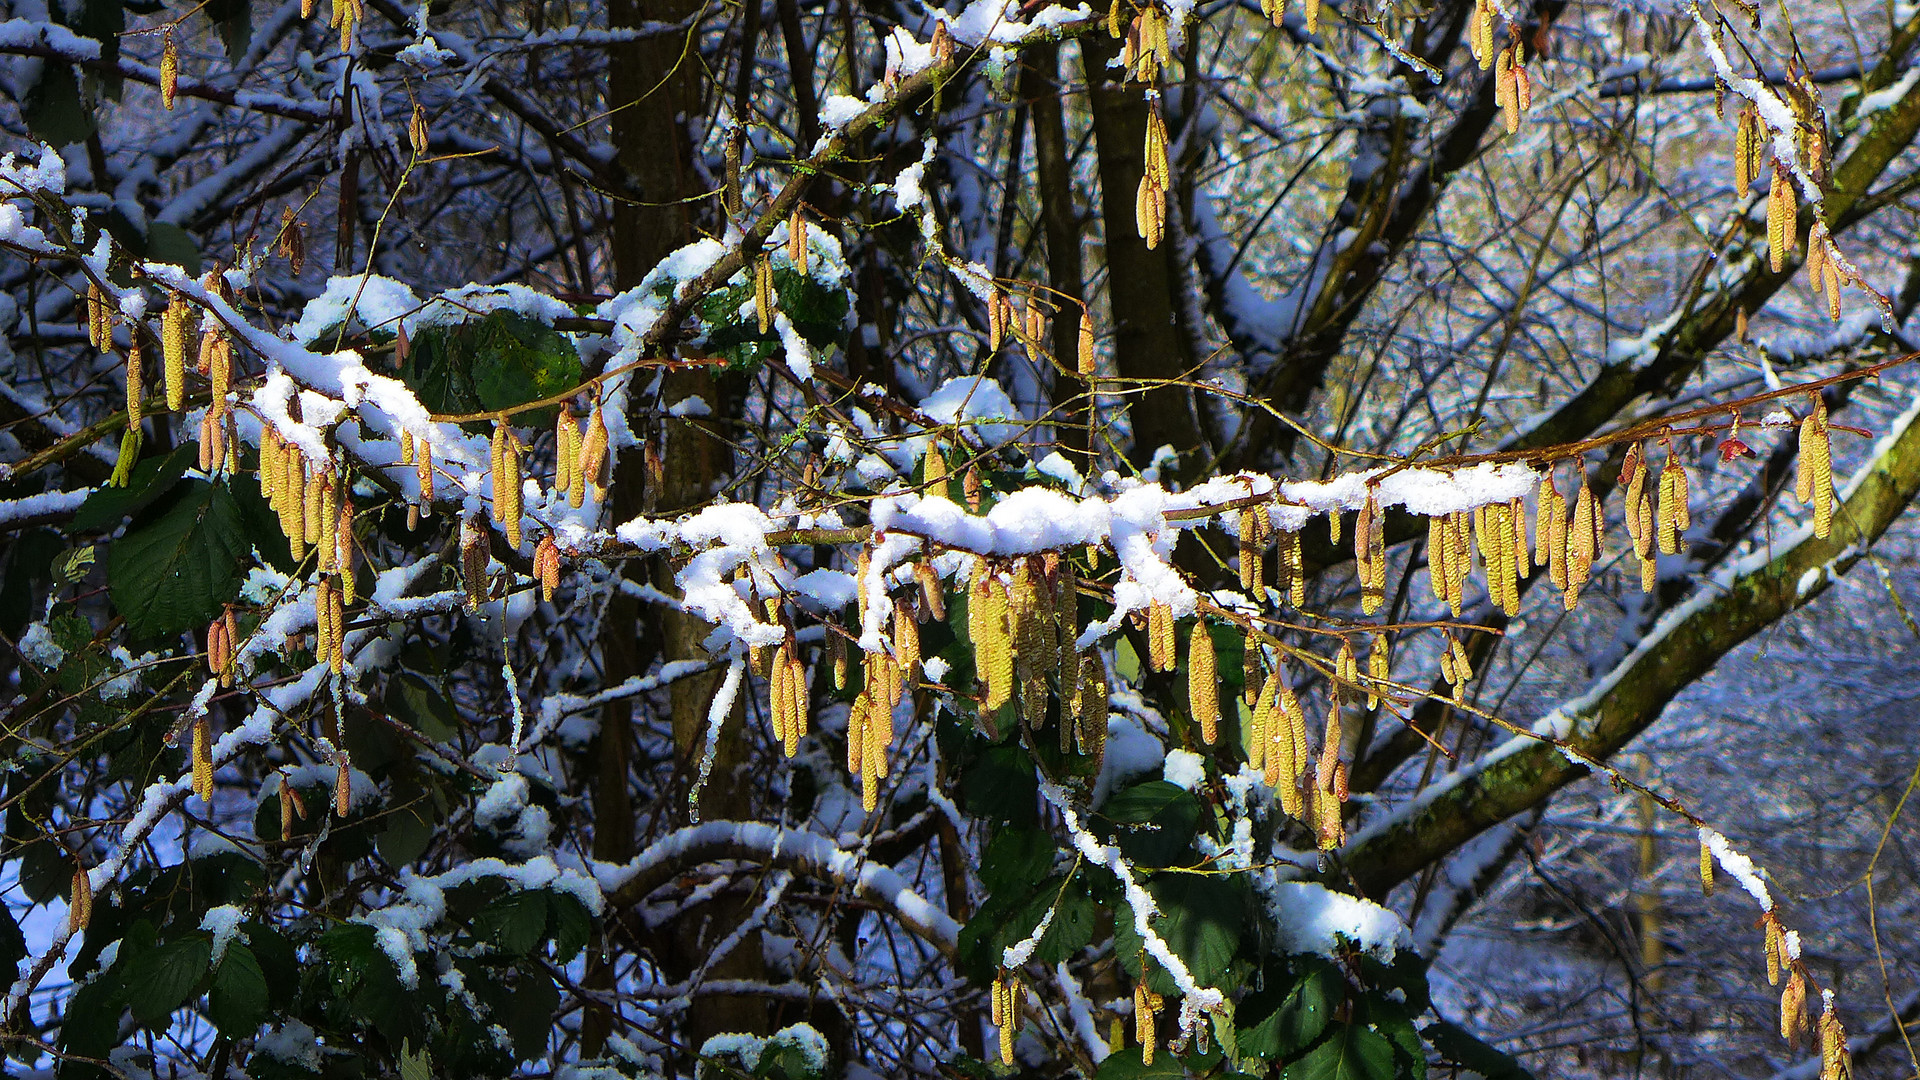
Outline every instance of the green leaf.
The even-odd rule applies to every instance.
[[[1425,1080],[1427,1065],[1425,1050],[1406,1007],[1392,1000],[1379,991],[1369,991],[1360,998],[1354,1016],[1355,1022],[1370,1025],[1394,1046],[1398,1074],[1413,1080]]]
[[[269,986],[260,962],[249,948],[235,941],[229,945],[213,978],[209,993],[208,1015],[220,1032],[228,1038],[240,1038],[254,1033],[268,1016],[270,995]]]
[[[238,60],[245,54],[250,41],[252,30],[249,0],[207,0],[205,13],[219,28],[229,60]]]
[[[1464,1028],[1448,1021],[1439,1021],[1422,1029],[1422,1033],[1443,1061],[1477,1073],[1489,1080],[1534,1080],[1534,1075],[1515,1058],[1491,1046]]]
[[[167,454],[145,457],[134,466],[129,483],[124,487],[103,486],[94,490],[82,504],[69,524],[73,532],[79,534],[117,528],[125,517],[137,513],[173,488],[196,458],[196,444],[185,443]]]
[[[431,1056],[425,1048],[416,1053],[412,1051],[410,1044],[403,1042],[399,1058],[401,1080],[433,1080],[431,1068]]]
[[[1200,986],[1214,986],[1231,993],[1242,979],[1235,963],[1248,916],[1246,888],[1244,878],[1175,873],[1157,875],[1145,885],[1162,913],[1153,921],[1153,928],[1182,960]],[[1144,941],[1136,930],[1130,910],[1122,904],[1115,917],[1116,952],[1128,972],[1138,978]],[[1149,977],[1149,986],[1159,993],[1171,995],[1179,991],[1169,975],[1155,963]]]
[[[1152,1065],[1142,1063],[1142,1052],[1136,1047],[1129,1047],[1114,1052],[1101,1062],[1095,1073],[1095,1080],[1179,1080],[1191,1076],[1208,1076],[1221,1059],[1217,1052],[1201,1055],[1177,1055],[1163,1050],[1156,1054]]]
[[[1281,1080],[1395,1080],[1395,1047],[1383,1036],[1359,1024],[1342,1024],[1334,1027],[1327,1037],[1299,1060],[1284,1067],[1280,1072]]]
[[[988,894],[1033,887],[1046,877],[1054,865],[1058,849],[1051,835],[1043,829],[1008,826],[995,831],[978,868],[981,880]]]
[[[543,939],[547,923],[548,907],[547,895],[543,890],[525,889],[505,892],[487,904],[474,919],[474,930],[480,937],[491,942],[506,954],[523,957],[532,952]]]
[[[569,962],[586,947],[592,933],[592,914],[575,896],[549,892],[550,919],[549,928],[556,961],[563,964]]]
[[[411,339],[408,362],[400,375],[432,412],[465,413],[508,409],[562,392],[578,383],[581,372],[578,351],[567,335],[516,311],[502,310],[460,323],[422,329]],[[551,407],[516,416],[516,423],[538,427],[552,424],[557,409]]]
[[[443,695],[423,678],[411,672],[402,671],[389,679],[385,699],[387,713],[406,721],[427,737],[437,742],[451,741],[457,735],[459,722],[452,706]]]
[[[429,806],[423,800],[411,805],[395,807],[388,823],[377,839],[376,846],[381,858],[396,868],[409,865],[425,853],[435,835],[435,823],[429,813]]]
[[[1112,833],[1123,853],[1137,866],[1152,868],[1190,864],[1196,860],[1192,845],[1201,821],[1202,807],[1192,792],[1164,780],[1152,780],[1126,789],[1113,796],[1101,811],[1101,816],[1116,826]]]
[[[511,1003],[511,1014],[503,1019],[517,1055],[521,1060],[530,1060],[544,1054],[550,1034],[555,1030],[554,1017],[560,1006],[560,992],[546,972],[529,963],[517,967],[517,976]]]
[[[1241,1001],[1235,1011],[1238,1050],[1242,1055],[1281,1060],[1298,1053],[1320,1036],[1345,994],[1345,980],[1332,962],[1301,958],[1297,973],[1280,974],[1286,970],[1270,971],[1264,987]]]
[[[107,572],[109,595],[136,637],[160,637],[203,626],[237,596],[252,555],[239,504],[223,486],[191,479],[148,508],[110,548]]]
[[[26,92],[21,104],[22,115],[34,137],[55,147],[61,147],[85,141],[96,129],[91,111],[84,100],[72,65],[57,59],[42,62],[40,79]]]
[[[202,268],[202,257],[193,236],[183,228],[167,222],[151,221],[147,227],[146,254],[150,259],[179,265],[190,275],[198,275]]]
[[[968,813],[994,821],[1025,825],[1037,822],[1038,782],[1034,765],[1017,741],[1011,740],[985,748],[975,760],[968,764],[961,778],[961,790]]]
[[[141,1024],[151,1027],[162,1026],[170,1014],[188,1001],[207,972],[211,957],[212,942],[206,935],[196,934],[156,946],[137,955],[129,966],[126,980],[132,992],[130,1003],[135,1017]]]
[[[28,952],[23,934],[11,913],[4,905],[0,905],[0,965],[8,972],[17,974],[18,965],[26,956]]]
[[[126,989],[123,980],[108,974],[80,987],[65,1004],[59,1035],[59,1045],[70,1054],[103,1059],[120,1041],[120,1021],[126,1006]]]

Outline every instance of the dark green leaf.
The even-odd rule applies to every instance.
[[[402,671],[389,679],[385,699],[385,707],[389,714],[407,723],[435,742],[451,741],[457,733],[458,722],[454,709],[444,696],[423,678],[411,672]]]
[[[95,980],[77,990],[65,1004],[58,1042],[62,1048],[73,1054],[102,1059],[120,1043],[120,1022],[127,1005],[124,980],[108,975]]]
[[[136,1019],[145,1026],[162,1026],[169,1015],[193,997],[200,982],[207,974],[211,956],[211,940],[204,935],[196,934],[159,945],[134,957],[128,968],[127,981],[130,991],[130,1004]]]
[[[1489,1080],[1534,1080],[1534,1075],[1515,1058],[1493,1047],[1462,1027],[1447,1021],[1439,1021],[1422,1029],[1422,1033],[1442,1060],[1475,1072]]]
[[[153,221],[148,224],[146,247],[147,256],[156,261],[171,263],[181,266],[190,276],[200,274],[202,267],[201,253],[191,233],[176,225],[165,222]]]
[[[1096,1069],[1095,1080],[1178,1080],[1191,1076],[1208,1076],[1221,1059],[1217,1052],[1204,1055],[1176,1055],[1163,1049],[1156,1055],[1152,1065],[1143,1064],[1140,1048],[1128,1046],[1111,1054]]]
[[[507,309],[457,324],[422,329],[411,339],[409,360],[401,375],[432,411],[459,413],[508,409],[556,394],[576,384],[581,376],[578,351],[566,335],[530,317]],[[549,408],[519,415],[516,422],[538,427],[551,424],[556,410]]]
[[[91,110],[84,100],[72,65],[58,60],[46,60],[41,65],[41,77],[26,93],[21,104],[22,115],[34,137],[57,148],[81,142],[87,139],[96,129]]]
[[[569,962],[585,948],[592,933],[592,916],[586,907],[574,896],[550,892],[549,901],[551,919],[549,925],[550,937],[554,944],[554,958],[562,964]]]
[[[254,1033],[267,1016],[270,997],[267,979],[259,961],[248,947],[235,941],[229,945],[214,975],[209,992],[208,1015],[222,1034],[229,1038],[240,1038]]]
[[[1281,1080],[1395,1080],[1395,1048],[1385,1037],[1359,1024],[1336,1025],[1327,1037],[1299,1060],[1284,1067],[1281,1072]]]
[[[968,765],[961,779],[962,794],[969,813],[995,821],[1025,825],[1037,822],[1038,782],[1034,765],[1017,741],[1009,741],[988,747]]]
[[[377,841],[377,849],[381,857],[394,867],[407,866],[425,853],[435,833],[435,824],[429,812],[431,808],[423,799],[411,805],[396,807]]]
[[[186,443],[163,455],[153,455],[142,459],[134,466],[129,482],[125,487],[103,486],[95,489],[81,505],[70,524],[76,534],[117,528],[125,517],[139,512],[173,488],[196,458],[196,444]]]
[[[554,1015],[560,1006],[560,993],[550,977],[535,965],[523,964],[518,969],[509,1015],[503,1018],[517,1056],[523,1060],[529,1060],[544,1054],[549,1036],[554,1029]]]
[[[1041,829],[1009,826],[997,830],[989,843],[979,868],[981,881],[989,894],[1032,888],[1049,874],[1056,859],[1057,846],[1051,834]]]
[[[17,973],[18,965],[27,954],[27,949],[24,937],[10,910],[4,905],[0,905],[0,967],[9,973]]]
[[[1152,868],[1189,864],[1197,860],[1192,846],[1201,820],[1202,807],[1192,792],[1164,780],[1151,780],[1126,789],[1111,797],[1100,813],[1114,825],[1112,832],[1123,853],[1138,866]]]
[[[525,956],[534,950],[543,939],[547,923],[548,907],[547,894],[541,889],[510,890],[496,898],[480,911],[474,920],[474,930],[482,938],[491,942],[504,952],[514,956]]]
[[[205,625],[220,611],[223,604],[236,598],[252,553],[239,504],[225,487],[199,480],[188,480],[147,509],[110,548],[108,563],[109,594],[134,634],[143,637],[165,636]]]
[[[1333,1012],[1345,995],[1345,981],[1336,967],[1328,961],[1298,957],[1291,972],[1274,964],[1262,989],[1241,1000],[1235,1011],[1238,1050],[1242,1055],[1282,1060],[1298,1053],[1322,1034]]]
[[[1152,924],[1156,931],[1185,963],[1198,983],[1231,991],[1238,987],[1241,975],[1235,964],[1247,918],[1246,886],[1243,878],[1177,874],[1158,874],[1146,884],[1161,913]],[[1123,908],[1116,920],[1116,951],[1127,971],[1138,977],[1143,942],[1130,915]],[[1178,989],[1163,969],[1154,964],[1148,985],[1162,994],[1175,994]]]
[[[68,542],[61,532],[53,529],[30,529],[16,536],[9,546],[4,576],[0,578],[0,631],[17,640],[29,622],[40,613],[34,603],[37,592],[36,585],[50,581],[53,561],[67,546]]]

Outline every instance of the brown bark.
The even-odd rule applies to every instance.
[[[1064,115],[1058,77],[1058,45],[1048,44],[1030,49],[1023,69],[1021,94],[1031,109],[1039,201],[1046,242],[1048,282],[1060,307],[1051,325],[1050,349],[1058,366],[1052,375],[1052,402],[1055,407],[1057,442],[1084,472],[1090,446],[1084,397],[1088,386],[1067,374],[1076,367],[1080,332],[1078,302],[1084,302],[1085,294],[1080,222],[1075,202]]]
[[[1098,158],[1115,364],[1128,393],[1125,399],[1133,428],[1132,461],[1144,467],[1159,446],[1168,445],[1184,455],[1183,466],[1198,467],[1194,451],[1200,447],[1200,430],[1191,393],[1175,386],[1151,386],[1135,394],[1136,380],[1167,380],[1185,377],[1196,364],[1188,343],[1176,325],[1172,244],[1149,250],[1138,231],[1135,208],[1138,186],[1144,173],[1144,142],[1149,109],[1141,85],[1117,82],[1118,72],[1107,65],[1118,53],[1118,43],[1097,32],[1081,38]]]

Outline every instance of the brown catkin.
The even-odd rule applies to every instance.
[[[470,606],[477,608],[488,599],[488,586],[487,573],[490,557],[487,541],[487,531],[476,515],[463,519],[461,530],[462,577]]]
[[[351,763],[344,751],[340,756],[337,765],[334,806],[335,816],[342,819],[348,816],[352,808]]]
[[[1151,669],[1162,672],[1172,671],[1176,665],[1177,647],[1175,632],[1175,621],[1171,608],[1163,602],[1157,600],[1150,602],[1148,610],[1149,660]]]
[[[1095,376],[1096,366],[1095,346],[1096,342],[1095,326],[1089,310],[1083,307],[1081,313],[1079,327],[1077,361],[1077,372],[1082,379],[1091,382]]]
[[[1791,972],[1781,995],[1780,1010],[1780,1034],[1791,1046],[1797,1049],[1806,1021],[1805,1013],[1807,989],[1804,977],[1798,970]]]
[[[209,719],[203,716],[196,719],[192,732],[192,785],[194,794],[210,806],[214,793],[214,769],[211,749],[213,744]]]
[[[1221,713],[1218,699],[1217,656],[1214,641],[1204,619],[1196,619],[1189,636],[1188,665],[1189,712],[1200,727],[1202,742],[1212,746],[1217,740]]]
[[[80,934],[86,929],[90,921],[93,905],[93,895],[89,872],[83,864],[76,860],[70,891],[68,929],[73,934]]]

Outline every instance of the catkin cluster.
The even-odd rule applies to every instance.
[[[1472,555],[1469,516],[1466,512],[1430,516],[1427,555],[1430,588],[1435,599],[1447,602],[1456,618],[1463,611],[1464,586],[1470,572]]]
[[[232,606],[227,606],[223,615],[210,622],[206,636],[207,644],[206,653],[209,672],[218,677],[221,687],[231,687],[233,683],[233,671],[237,645],[239,640],[236,617]]]
[[[1815,536],[1824,539],[1830,535],[1836,498],[1831,463],[1828,412],[1822,397],[1817,393],[1811,395],[1811,406],[1799,426],[1798,463],[1795,494],[1803,506],[1810,505],[1814,512],[1813,526]]]
[[[163,385],[169,411],[178,412],[185,406],[187,351],[193,325],[197,320],[197,311],[185,296],[175,291],[161,315],[161,339],[163,367]]]
[[[1139,236],[1145,240],[1149,250],[1157,248],[1164,236],[1166,213],[1166,197],[1171,185],[1170,167],[1167,156],[1168,134],[1156,106],[1148,111],[1144,148],[1144,171],[1138,188],[1136,202],[1136,219]]]
[[[1151,86],[1156,80],[1159,69],[1171,63],[1172,53],[1169,34],[1170,20],[1168,15],[1149,4],[1143,6],[1123,31],[1122,24],[1124,17],[1120,0],[1115,0],[1108,15],[1108,31],[1114,38],[1124,38],[1120,60],[1121,66],[1129,72],[1134,80]]]
[[[1362,590],[1362,612],[1368,614],[1376,612],[1383,605],[1386,575],[1385,530],[1385,515],[1374,494],[1370,489],[1357,518],[1353,540],[1357,576]]]
[[[1495,65],[1496,100],[1502,112],[1504,125],[1509,134],[1517,134],[1523,116],[1530,111],[1532,102],[1532,85],[1520,48],[1516,43],[1500,50]]]
[[[1005,971],[996,976],[991,989],[991,1022],[999,1031],[999,1051],[1002,1064],[1013,1065],[1014,1051],[1025,994],[1025,990],[1016,973]]]
[[[491,444],[491,471],[494,487],[494,497],[490,503],[493,520],[502,526],[510,548],[519,549],[523,539],[523,476],[521,456],[524,448],[504,419],[495,422]]]
[[[345,598],[343,592],[336,584],[334,575],[322,574],[315,584],[316,636],[315,660],[326,663],[333,673],[338,674],[344,672]]]
[[[212,739],[210,721],[204,714],[194,720],[191,736],[191,759],[192,791],[204,802],[210,804],[214,793],[214,765],[212,755]]]
[[[1310,759],[1305,716],[1297,697],[1282,673],[1276,670],[1260,678],[1248,727],[1249,767],[1263,771],[1265,782],[1275,790],[1285,814],[1304,819],[1305,811],[1299,781]],[[1258,657],[1260,650],[1250,647],[1249,652]]]
[[[1831,321],[1838,321],[1841,314],[1841,288],[1856,284],[1856,279],[1840,258],[1825,224],[1817,219],[1809,230],[1807,268],[1808,284],[1817,302],[1823,295]]]

